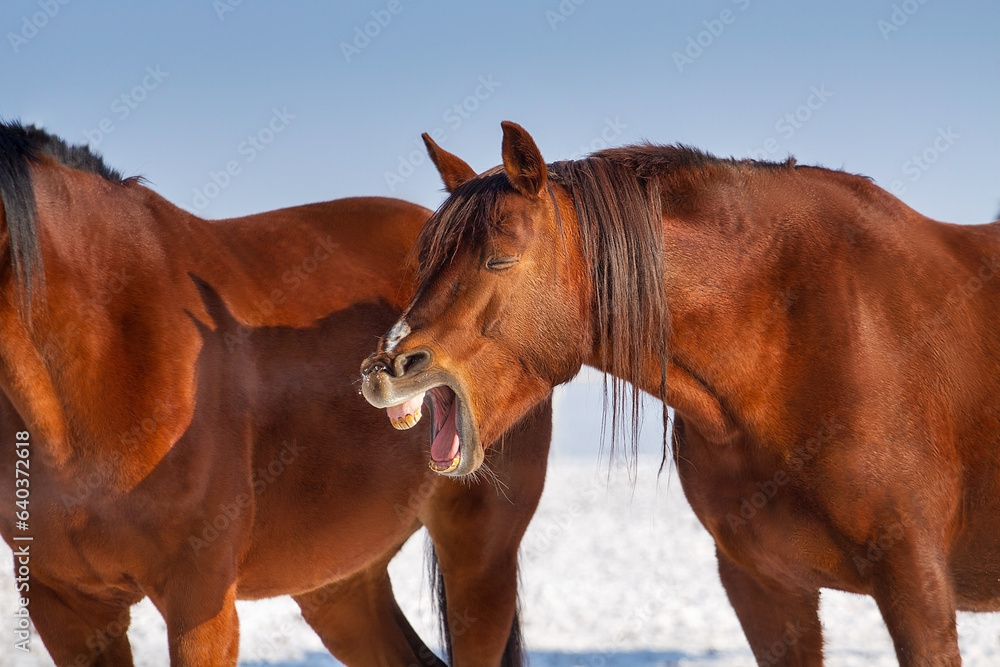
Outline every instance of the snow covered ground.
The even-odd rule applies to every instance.
[[[583,380],[558,390],[555,437],[546,492],[522,547],[522,602],[526,640],[534,667],[599,667],[680,666],[749,667],[755,663],[716,574],[713,543],[686,503],[675,475],[656,476],[658,433],[646,433],[634,485],[624,470],[597,459],[601,404],[600,388]],[[287,597],[267,601],[238,603],[241,623],[241,665],[281,665],[287,667],[332,667],[339,664],[330,657]],[[870,598],[824,591],[821,611],[827,638],[827,664],[833,667],[897,665],[882,619]],[[390,567],[396,595],[415,628],[429,642],[437,637],[425,575],[423,534],[410,541]],[[1000,614],[959,614],[960,644],[966,667],[1000,665]],[[167,665],[165,625],[146,600],[135,607],[130,635],[139,667]],[[0,625],[0,667],[52,665],[40,644],[28,656],[13,650],[9,632]],[[14,604],[10,549],[0,546],[0,619],[12,619]],[[655,409],[648,414],[651,424],[658,421]]]

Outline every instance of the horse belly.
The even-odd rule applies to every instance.
[[[1000,510],[991,507],[989,511],[979,511],[972,520],[966,521],[952,551],[949,564],[955,589],[957,607],[963,611],[1000,612]]]
[[[306,441],[299,458],[266,487],[255,477],[259,489],[251,544],[240,563],[239,597],[256,598],[304,592],[350,576],[366,567],[387,562],[419,527],[416,515],[423,503],[432,496],[440,479],[424,465],[430,435],[422,425],[403,433],[391,429],[381,412],[369,411],[374,423],[355,424],[354,434]]]

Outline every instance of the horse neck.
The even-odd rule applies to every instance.
[[[0,290],[6,297],[0,305],[0,380],[6,395],[49,463],[64,465],[76,456],[114,455],[138,419],[155,418],[169,431],[185,417],[181,404],[162,405],[151,383],[135,383],[136,369],[149,363],[142,346],[149,345],[148,355],[163,354],[166,349],[180,350],[191,336],[161,329],[178,322],[143,317],[157,297],[169,300],[179,278],[155,224],[157,213],[147,205],[147,190],[138,184],[109,182],[96,175],[63,167],[45,159],[31,168],[37,210],[36,225],[44,270],[44,290],[36,290],[29,317],[15,305],[19,288],[8,271]],[[163,388],[179,390],[181,395],[193,391],[193,370],[186,373],[161,366],[150,372]],[[147,444],[161,447],[171,436],[164,432]],[[198,234],[194,226],[177,232]],[[188,219],[178,219],[179,225],[193,223]]]
[[[664,214],[664,259],[667,286],[665,297],[671,317],[670,363],[745,423],[760,419],[760,430],[767,430],[765,415],[783,414],[794,397],[789,395],[789,387],[806,386],[829,373],[822,354],[802,355],[801,350],[828,350],[851,339],[852,312],[861,299],[892,299],[892,281],[906,281],[905,269],[880,276],[886,294],[871,294],[850,286],[866,268],[885,262],[877,257],[891,246],[895,259],[920,256],[910,237],[935,225],[866,180],[845,173],[809,168],[744,168],[737,177],[721,178],[694,192],[664,195],[685,205]],[[799,418],[817,420],[816,414]]]
[[[319,318],[362,301],[387,301],[401,310],[412,294],[414,267],[408,256],[417,233],[431,212],[406,202],[381,198],[347,198],[208,223],[204,227],[211,240],[208,251],[197,254],[192,271],[218,290],[237,319],[252,326],[312,326]]]

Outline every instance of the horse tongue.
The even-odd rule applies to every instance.
[[[449,411],[431,445],[431,457],[437,464],[449,465],[459,456],[460,448],[460,441],[457,429],[457,418],[458,402],[457,398],[451,402]]]

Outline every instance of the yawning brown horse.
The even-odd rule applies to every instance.
[[[440,385],[452,400],[452,445],[431,451],[436,468],[449,475],[471,474],[500,433],[588,363],[664,400],[676,410],[672,447],[682,486],[697,515],[716,541],[720,576],[755,654],[762,664],[821,665],[823,644],[818,609],[820,588],[834,588],[874,596],[904,665],[959,665],[955,610],[1000,610],[1000,225],[952,226],[923,217],[863,177],[820,168],[718,159],[688,148],[645,145],[603,151],[583,160],[546,165],[532,138],[517,124],[503,123],[503,165],[478,176],[466,163],[424,139],[451,195],[425,227],[418,242],[422,273],[415,298],[363,368],[365,396],[378,407],[395,406]]]
[[[412,294],[411,246],[430,211],[401,201],[375,198],[346,199],[218,222],[205,221],[178,209],[135,180],[122,178],[83,148],[73,148],[40,130],[0,124],[0,189],[3,205],[0,292],[0,532],[15,552],[15,567],[31,571],[20,591],[40,636],[57,665],[130,665],[129,606],[148,595],[166,620],[172,665],[235,665],[239,643],[235,599],[291,594],[331,652],[349,665],[439,665],[395,605],[386,564],[421,523],[429,528],[442,574],[454,665],[521,664],[516,603],[518,545],[542,490],[551,422],[547,405],[509,436],[510,448],[488,460],[498,485],[443,479],[423,466],[431,432],[422,426],[401,436],[359,397],[357,363]]]

